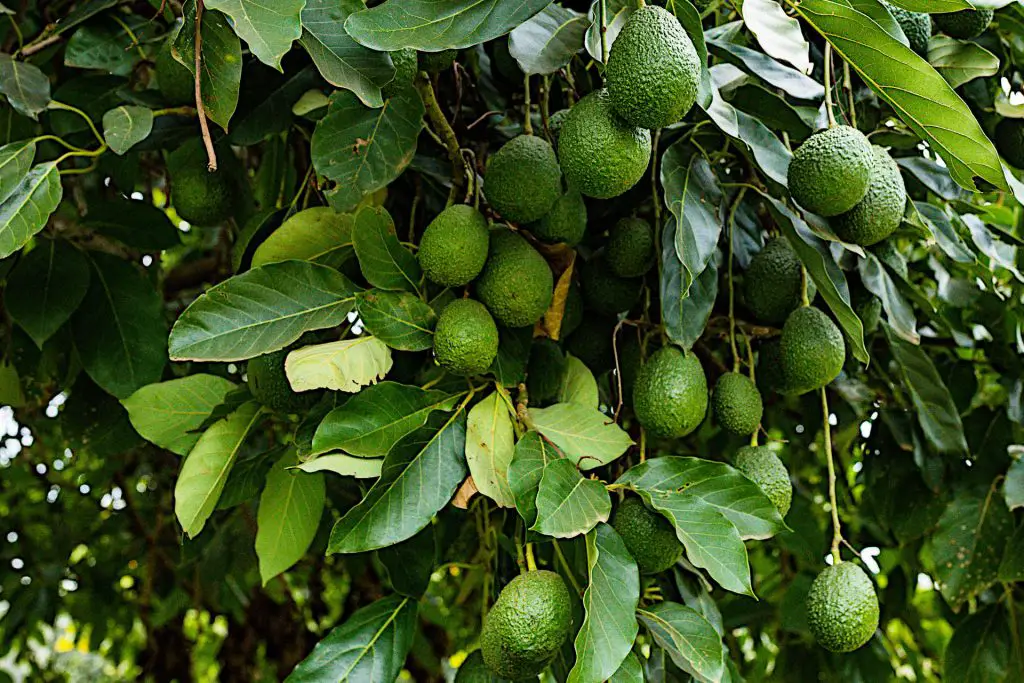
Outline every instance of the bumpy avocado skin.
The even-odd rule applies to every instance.
[[[979,10],[964,10],[948,13],[936,14],[932,15],[936,28],[951,37],[966,40],[977,38],[987,29],[994,16],[994,11],[990,9],[981,9]]]
[[[583,239],[587,225],[587,215],[586,206],[582,196],[578,191],[571,189],[556,201],[552,208],[537,222],[529,226],[531,233],[540,240],[551,244],[564,243],[570,246],[575,246]]]
[[[747,446],[740,449],[737,453],[735,461],[736,468],[748,478],[756,483],[784,517],[790,509],[792,500],[792,484],[787,470],[776,454],[769,448],[765,446]]]
[[[541,219],[562,195],[561,172],[555,152],[549,143],[541,137],[529,135],[520,135],[507,143],[490,158],[484,175],[484,195],[492,207],[507,220],[518,223],[528,223]]]
[[[530,406],[541,406],[554,400],[557,396],[567,369],[566,359],[558,343],[545,337],[534,341],[531,348],[527,372],[527,386]]]
[[[801,394],[824,387],[840,374],[845,356],[845,344],[841,331],[826,314],[814,307],[804,307],[792,312],[782,330],[780,352],[786,392]]]
[[[159,89],[168,103],[176,105],[195,104],[195,92],[194,77],[189,69],[174,59],[170,50],[172,41],[168,40],[157,54],[155,61],[155,68]]]
[[[664,8],[654,5],[646,5],[632,13],[617,37],[609,54],[606,72],[608,90],[615,112],[630,124],[647,129],[659,129],[681,120],[693,105],[696,99],[700,78],[700,59],[689,37],[677,18]]]
[[[435,52],[418,52],[418,58],[419,68],[431,74],[436,74],[451,67],[458,54],[458,50],[451,49]]]
[[[487,258],[489,245],[489,234],[485,217],[473,207],[465,205],[454,205],[445,209],[432,220],[422,235],[417,256],[423,272],[434,283],[448,287],[455,287],[467,284],[480,273]]]
[[[391,97],[404,86],[411,84],[415,78],[418,70],[417,52],[409,47],[389,53],[395,68],[395,77],[382,88],[382,93],[385,98]]]
[[[650,162],[651,150],[651,131],[626,123],[613,112],[606,90],[584,96],[569,112],[560,132],[558,154],[562,169],[569,184],[585,195],[597,198],[612,198],[625,192],[635,185],[644,174]]]
[[[757,430],[760,424],[763,411],[762,398],[754,382],[748,376],[738,373],[730,372],[722,375],[718,380],[712,393],[711,406],[717,423],[728,432],[740,436],[748,436]]]
[[[282,350],[259,356],[248,361],[246,370],[248,387],[254,398],[265,406],[276,412],[287,414],[301,413],[311,408],[319,396],[319,392],[293,392],[285,372],[285,360],[289,351],[287,348]]]
[[[623,278],[640,277],[647,273],[654,264],[655,254],[655,237],[652,226],[646,221],[638,218],[624,218],[617,222],[610,231],[606,252],[606,261],[613,274]]]
[[[434,351],[435,357],[440,365],[454,374],[470,376],[485,372],[491,365],[497,353],[499,339],[498,330],[492,317],[480,302],[470,299],[458,299],[447,305],[439,316],[434,335]]]
[[[594,374],[598,375],[611,368],[614,363],[612,337],[616,322],[613,317],[590,314],[584,317],[576,329],[566,340],[566,347],[569,352],[584,363]]]
[[[781,237],[769,241],[761,251],[753,257],[745,274],[743,286],[744,301],[756,320],[774,325],[783,323],[788,315],[801,304],[803,280],[802,265],[798,257],[787,240]],[[809,301],[813,299],[817,291],[812,280],[808,278],[807,284]]]
[[[570,632],[572,617],[570,596],[563,580],[558,574],[544,569],[521,574],[506,585],[484,621],[480,639],[484,661],[489,669],[497,675],[514,680],[539,674],[556,654]]]
[[[883,4],[900,26],[909,41],[911,49],[920,56],[927,57],[929,39],[932,34],[932,25],[930,16],[925,13],[911,11],[891,4],[882,0]]]
[[[1019,169],[1024,168],[1024,119],[1004,118],[997,125],[994,132],[994,141],[998,151],[1009,164]]]
[[[676,346],[669,346],[656,351],[640,369],[633,390],[633,405],[636,416],[640,423],[652,436],[669,438],[685,436],[696,429],[704,418],[708,407],[707,382],[704,371],[697,357],[693,353],[686,354]]]
[[[484,660],[482,651],[478,649],[469,654],[459,668],[454,679],[454,683],[512,683],[507,679],[496,675],[488,669]]]
[[[831,219],[830,223],[837,236],[844,241],[863,246],[868,246],[879,242],[890,236],[899,226],[903,216],[907,198],[904,181],[897,164],[883,148],[876,146],[872,148],[873,156],[869,189],[864,197],[853,209]]]
[[[482,272],[476,283],[477,295],[498,322],[507,327],[521,327],[532,325],[542,317],[550,304],[553,293],[553,275],[546,261],[524,238],[506,229],[501,229],[491,232],[489,255]]]
[[[835,216],[850,210],[864,197],[868,190],[872,160],[872,148],[866,137],[858,130],[849,126],[839,125],[819,131],[807,139],[795,152],[788,171],[788,183],[792,196],[803,208],[825,217]]]
[[[649,509],[639,497],[629,496],[619,504],[612,521],[612,526],[619,535],[637,564],[640,571],[645,574],[656,574],[672,567],[681,557],[684,549],[672,526],[664,516]]]
[[[597,257],[582,263],[580,270],[580,279],[584,300],[588,309],[607,315],[613,315],[630,309],[639,301],[643,281],[639,278],[624,278],[614,275],[608,266],[604,257]]]
[[[172,203],[178,215],[193,225],[208,226],[219,224],[231,216],[233,210],[232,195],[232,185],[226,171],[222,169],[211,172],[206,167],[206,153],[202,149],[202,141],[197,138],[183,144],[168,156],[167,166],[171,177]]]
[[[807,597],[807,614],[809,627],[819,645],[832,652],[839,653],[851,652],[868,643],[878,626],[880,609],[874,586],[865,572],[858,565],[848,562],[843,562],[825,568],[814,580]]]

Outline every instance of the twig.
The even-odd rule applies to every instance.
[[[824,77],[823,77],[825,93],[825,104],[829,127],[836,127],[836,121],[834,116],[831,89],[832,51],[831,43],[826,41],[824,56]]]
[[[835,565],[841,563],[840,545],[843,541],[840,524],[836,494],[836,475],[832,449],[830,419],[826,390],[823,386],[820,390],[820,395],[823,414],[823,423],[824,441],[828,470],[828,484],[833,532],[833,537],[831,547],[831,553]]]
[[[746,188],[740,188],[729,212],[727,227],[728,231],[728,267],[727,271],[728,291],[729,336],[730,346],[733,357],[733,372],[739,371],[740,363],[735,337],[736,324],[735,319],[734,292],[733,264],[734,256],[734,228],[736,212],[746,192]]]
[[[195,31],[195,57],[194,62],[195,70],[194,79],[196,108],[202,135],[208,158],[208,170],[213,173],[218,168],[216,154],[210,133],[202,97],[201,80],[201,53],[202,45],[201,24],[202,14],[204,7],[203,0],[196,0]]]
[[[524,79],[524,132],[528,135],[533,135],[532,118],[531,92],[530,81],[530,74],[525,74]]]
[[[433,130],[440,138],[447,151],[452,167],[453,193],[460,189],[466,181],[466,167],[459,142],[451,126],[441,110],[437,100],[435,92],[426,73],[420,71],[415,80],[415,86],[423,102],[426,114]]]
[[[541,85],[541,96],[540,109],[542,124],[545,136],[550,144],[552,141],[549,123],[550,116],[549,111],[550,76],[543,75]]]
[[[23,57],[27,57],[32,55],[61,40],[62,36],[58,34],[47,37],[47,38],[33,42],[23,48],[20,52],[15,54]]]
[[[851,125],[856,128],[857,124],[854,93],[850,69],[848,63],[844,61],[843,63],[844,83],[844,88],[847,92],[849,110],[849,114]]]
[[[601,45],[601,59],[602,65],[606,65],[608,57],[607,29],[606,6],[606,0],[600,0],[600,23]]]

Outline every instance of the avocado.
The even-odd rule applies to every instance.
[[[653,229],[647,221],[637,218],[625,218],[618,221],[609,232],[605,261],[614,275],[625,278],[640,277],[646,274],[655,262],[655,237]]]
[[[578,191],[571,189],[558,199],[552,207],[539,221],[528,226],[532,234],[541,241],[553,244],[558,243],[563,243],[569,246],[576,246],[583,238],[587,225],[587,212],[583,198]]]
[[[660,513],[650,510],[639,497],[629,496],[618,505],[611,524],[636,562],[641,574],[656,574],[672,567],[682,556],[684,548],[679,540],[671,523]]]
[[[553,294],[553,275],[546,261],[523,237],[505,228],[491,231],[489,254],[483,270],[476,283],[477,295],[498,322],[507,327],[522,327],[532,325],[543,316],[551,302]]]
[[[633,408],[639,423],[654,437],[682,437],[694,431],[703,420],[708,407],[707,383],[703,368],[694,354],[684,352],[676,346],[667,346],[655,352],[640,368],[633,390]]]
[[[792,500],[792,484],[787,470],[776,454],[768,446],[745,446],[738,451],[735,460],[735,467],[749,479],[756,483],[784,517],[790,509]]]
[[[502,146],[489,160],[484,176],[484,195],[492,207],[507,220],[518,223],[529,223],[541,219],[562,195],[561,171],[554,151],[550,144],[542,138],[530,135],[520,135]]]
[[[902,220],[907,199],[905,185],[898,166],[885,149],[874,145],[872,152],[871,178],[868,191],[862,200],[852,209],[831,219],[830,224],[838,237],[844,241],[863,246],[868,246],[884,240],[896,230]]]
[[[426,71],[432,75],[435,75],[451,67],[458,54],[458,50],[452,49],[448,49],[435,52],[418,52],[418,62],[420,70]]]
[[[489,234],[486,219],[479,211],[468,205],[451,205],[434,218],[424,231],[419,244],[418,259],[423,272],[434,283],[448,287],[457,287],[467,284],[481,272],[487,258],[489,246]]]
[[[176,60],[171,53],[171,40],[167,40],[156,56],[154,64],[158,87],[160,91],[168,103],[175,105],[195,104],[195,86],[193,74],[188,68]]]
[[[873,154],[871,145],[863,133],[849,126],[839,125],[815,133],[800,145],[794,153],[788,172],[788,185],[794,199],[805,209],[825,217],[835,216],[850,210],[865,197],[870,183]]]
[[[720,426],[727,431],[738,436],[748,436],[758,430],[763,412],[762,398],[754,382],[748,376],[735,372],[730,372],[722,374],[713,389],[711,402],[713,415]]]
[[[567,292],[559,335],[559,339],[567,339],[580,325],[583,320],[584,306],[581,290],[577,282],[571,281]]]
[[[206,156],[201,139],[195,138],[186,142],[168,156],[167,167],[171,178],[172,204],[179,217],[193,225],[208,226],[219,224],[232,215],[232,184],[224,168],[211,172],[206,167]]]
[[[987,29],[994,16],[994,11],[990,9],[984,9],[972,10],[966,9],[953,12],[932,15],[936,28],[952,38],[967,40],[977,38]]]
[[[845,356],[845,344],[841,331],[825,313],[814,307],[804,307],[796,310],[788,317],[782,331],[780,353],[785,389],[791,393],[802,394],[824,387],[840,374]]]
[[[802,263],[786,238],[780,237],[768,241],[764,248],[753,257],[744,276],[743,287],[744,302],[757,321],[775,325],[783,323],[788,315],[802,304],[803,271]],[[807,277],[808,299],[812,300],[817,292],[813,280]]]
[[[564,354],[556,341],[546,338],[535,339],[531,347],[527,373],[527,386],[530,405],[536,407],[553,401],[557,396],[568,366]]]
[[[695,47],[675,15],[663,8],[655,5],[644,5],[631,14],[613,43],[608,59],[606,71],[607,88],[614,111],[629,124],[646,129],[659,129],[680,121],[695,103],[700,81],[701,63]]]
[[[282,349],[249,360],[246,369],[248,387],[253,397],[260,403],[274,411],[283,414],[291,414],[302,413],[310,409],[320,396],[320,392],[294,392],[285,373],[285,361],[290,349]]]
[[[561,109],[550,115],[548,122],[548,131],[550,134],[556,149],[557,150],[560,133],[570,109]]]
[[[584,317],[574,332],[566,338],[566,349],[574,356],[582,361],[596,376],[613,367],[614,363],[612,337],[617,320],[609,316],[589,314]]]
[[[900,26],[908,40],[912,50],[922,57],[927,58],[929,40],[932,34],[932,25],[930,16],[926,13],[911,11],[891,4],[882,0],[882,4],[890,13]]]
[[[994,142],[997,149],[1007,163],[1016,168],[1024,170],[1024,119],[1010,118],[1003,118],[996,126],[994,133]]]
[[[483,373],[490,367],[497,354],[499,340],[498,331],[494,321],[483,304],[471,299],[458,299],[447,305],[440,314],[434,333],[434,352],[437,362],[443,367],[454,374],[470,376]]]
[[[649,165],[651,153],[651,136],[648,130],[630,125],[618,117],[612,109],[607,92],[603,90],[584,96],[569,112],[559,134],[558,157],[567,181],[584,195],[597,198],[611,198],[622,194],[635,185],[644,174]]]
[[[845,653],[858,649],[870,640],[879,624],[879,604],[873,583],[866,573],[857,565],[849,562],[841,562],[824,569],[813,581],[807,597],[807,618],[810,629],[819,645],[832,652]]]
[[[580,271],[580,281],[585,304],[589,309],[603,314],[612,315],[629,310],[639,302],[643,282],[641,278],[623,278],[612,274],[604,256],[598,256],[581,264]]]
[[[458,669],[453,683],[511,683],[509,680],[498,676],[492,673],[486,666],[483,656],[482,651],[478,649],[469,654]]]
[[[557,573],[545,570],[537,570],[520,574],[506,585],[484,620],[480,638],[482,654],[487,667],[496,675],[515,680],[537,675],[546,668],[570,633],[572,622],[571,598],[563,580]]]
[[[389,53],[395,68],[395,75],[392,80],[382,88],[383,97],[389,98],[404,86],[413,83],[418,71],[417,52],[411,48],[405,48]]]

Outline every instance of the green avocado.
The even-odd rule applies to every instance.
[[[522,327],[532,325],[543,316],[550,304],[553,294],[553,275],[545,259],[521,236],[507,229],[502,228],[491,232],[489,254],[483,270],[476,283],[477,295],[498,322],[507,327]]]
[[[994,11],[990,9],[984,9],[974,10],[966,9],[953,12],[932,15],[936,28],[951,37],[966,40],[977,38],[987,29],[994,16]]]
[[[647,273],[655,262],[655,237],[653,229],[647,221],[637,218],[625,218],[618,221],[609,232],[605,259],[609,268],[614,275],[625,278],[640,277]]]
[[[928,43],[932,33],[932,25],[930,16],[926,13],[910,11],[882,0],[882,3],[901,27],[910,44],[911,49],[920,56],[927,58]]]
[[[185,143],[169,155],[167,165],[171,180],[172,197],[171,202],[175,210],[180,217],[191,224],[201,226],[218,225],[233,214],[232,185],[226,171],[222,169],[211,172],[206,167],[206,153],[202,149],[202,141],[197,138]]]
[[[418,52],[418,61],[420,70],[426,71],[431,74],[435,75],[451,67],[458,54],[458,50],[452,49],[449,49],[436,52]]]
[[[640,128],[659,129],[680,121],[695,103],[700,82],[701,62],[693,43],[675,15],[663,8],[655,5],[644,5],[632,13],[615,40],[609,55],[606,70],[607,88],[613,108],[625,121]]]
[[[395,77],[382,88],[382,93],[385,98],[389,98],[404,86],[413,83],[418,71],[417,53],[414,49],[406,48],[389,53],[395,68]]]
[[[1010,118],[1004,118],[996,126],[994,133],[994,142],[997,149],[1007,163],[1019,169],[1024,169],[1024,119]]]
[[[788,185],[794,199],[805,209],[825,217],[835,216],[850,210],[863,199],[869,188],[873,155],[871,145],[863,133],[849,126],[839,125],[815,133],[800,145],[795,152],[788,171]]]
[[[704,418],[708,405],[708,391],[705,373],[697,357],[691,353],[685,353],[676,346],[667,346],[657,351],[644,363],[639,372],[633,390],[633,408],[639,422],[653,437],[685,437],[697,428]]]
[[[832,218],[830,223],[837,236],[844,241],[863,246],[868,246],[884,240],[896,230],[902,220],[907,199],[905,185],[898,166],[885,149],[874,145],[869,189],[863,199],[849,211]]]
[[[507,143],[490,158],[484,176],[484,195],[492,207],[506,220],[518,223],[529,223],[540,219],[551,210],[555,203],[562,195],[561,172],[555,152],[549,143],[542,138],[530,135],[520,135]]]
[[[452,205],[436,216],[426,228],[421,238],[418,253],[418,259],[423,272],[434,283],[448,287],[457,287],[467,284],[481,272],[487,258],[489,246],[489,234],[486,219],[479,211],[468,205]]]
[[[801,262],[786,238],[780,237],[768,241],[764,248],[753,257],[744,276],[743,289],[744,301],[756,320],[773,325],[782,324],[789,314],[802,304],[803,271]],[[813,300],[816,290],[813,280],[807,277],[808,299]]]
[[[530,405],[536,407],[541,406],[554,400],[557,396],[567,369],[566,358],[558,343],[548,338],[541,338],[534,341],[531,348],[527,371],[527,386]]]
[[[486,665],[496,675],[515,680],[537,675],[546,668],[561,647],[570,632],[572,623],[572,610],[569,592],[562,578],[556,573],[545,570],[536,570],[519,575],[505,586],[484,621],[480,638],[481,648]]]
[[[256,357],[248,361],[246,370],[248,387],[253,397],[260,403],[276,412],[284,414],[296,414],[309,410],[319,397],[319,392],[294,392],[285,373],[285,361],[290,349],[283,349],[278,351]]]
[[[587,212],[584,200],[580,193],[574,189],[570,189],[556,201],[550,210],[537,222],[528,226],[531,233],[540,240],[551,244],[562,243],[572,246],[577,245],[583,238],[587,225]]]
[[[586,95],[570,110],[560,131],[558,154],[561,167],[569,184],[587,196],[606,199],[621,195],[636,184],[648,169],[651,153],[651,131],[628,124],[617,116],[612,109],[607,92],[603,90]]]
[[[606,256],[599,256],[582,263],[580,270],[580,280],[584,301],[588,309],[604,314],[612,315],[629,310],[639,302],[643,281],[639,278],[624,278],[614,275],[608,266]]]
[[[593,314],[589,314],[584,316],[575,331],[566,337],[566,349],[574,356],[583,362],[596,376],[613,367],[614,363],[612,337],[616,322],[613,317]]]
[[[496,675],[490,671],[487,667],[483,657],[482,651],[478,649],[468,655],[459,668],[454,679],[454,683],[511,683],[509,680]]]
[[[171,40],[167,40],[157,55],[154,63],[158,86],[160,91],[168,103],[175,105],[195,104],[195,87],[193,74],[186,66],[175,60],[171,53]]]
[[[792,484],[787,470],[776,454],[768,446],[745,446],[738,451],[735,460],[736,469],[756,483],[784,517],[790,509],[792,500]]]
[[[434,333],[434,352],[437,362],[443,367],[454,374],[470,376],[483,373],[490,367],[497,354],[499,340],[498,331],[493,319],[483,304],[471,299],[459,299],[448,304],[440,314]]]
[[[863,646],[871,639],[879,624],[879,604],[873,583],[866,573],[857,565],[849,562],[841,562],[824,569],[813,581],[807,597],[807,615],[809,628],[820,646],[832,652],[839,653],[851,652]]]
[[[728,372],[720,376],[713,390],[711,402],[712,412],[718,424],[727,431],[738,436],[748,436],[759,429],[763,411],[762,398],[754,382],[748,376],[734,372]]]
[[[788,317],[782,331],[780,352],[785,389],[790,393],[801,394],[816,390],[827,385],[840,374],[845,356],[845,344],[841,331],[825,313],[814,307],[804,307],[796,310]]]
[[[618,505],[611,524],[636,562],[641,573],[648,574],[656,574],[672,567],[682,556],[684,548],[670,522],[662,515],[649,509],[639,497],[631,496],[626,498]]]

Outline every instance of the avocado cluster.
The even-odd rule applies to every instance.
[[[898,227],[902,219],[907,201],[906,188],[898,166],[884,148],[873,146],[869,171],[870,181],[866,194],[853,208],[832,218],[829,223],[838,237],[844,241],[863,246],[870,246],[888,238]]]
[[[932,15],[936,28],[950,37],[965,40],[969,40],[979,37],[988,27],[994,16],[994,9],[966,9],[953,12]]]
[[[878,600],[873,584],[865,572],[854,563],[840,562],[824,569],[815,579],[808,593],[806,607],[809,627],[819,645],[832,652],[839,653],[851,652],[865,645],[871,638],[878,626],[880,613]]]
[[[611,524],[636,562],[641,574],[656,574],[674,566],[682,556],[684,549],[677,537],[673,527],[664,516],[649,509],[639,497],[629,496],[618,505]]]
[[[912,50],[919,55],[926,58],[928,51],[928,43],[932,33],[932,24],[930,16],[925,13],[911,11],[882,0],[882,4],[889,12],[900,26],[908,40]]]

